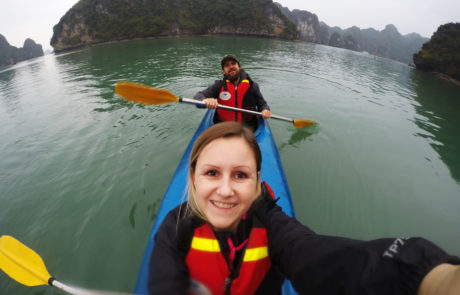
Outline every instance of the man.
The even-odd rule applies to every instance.
[[[258,84],[252,80],[246,72],[242,70],[236,56],[232,55],[225,55],[221,62],[222,72],[225,77],[221,80],[216,80],[213,85],[197,93],[193,99],[201,100],[205,103],[207,108],[216,108],[218,104],[234,107],[257,111],[261,112],[263,118],[270,118],[271,114],[269,107],[267,103],[260,92]],[[243,113],[219,109],[216,112],[215,122],[230,121],[236,121],[247,125],[254,130],[257,128],[257,116],[246,114]]]

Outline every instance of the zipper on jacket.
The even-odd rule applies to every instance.
[[[238,101],[237,90],[238,86],[236,84],[235,87],[235,107],[238,108]],[[235,112],[235,121],[238,122],[238,112]]]
[[[228,295],[232,294],[230,292],[230,291],[233,280],[231,277],[232,274],[231,274],[225,279],[224,286],[225,294]]]
[[[224,282],[223,286],[224,294],[229,295],[231,294],[231,288],[234,280],[238,278],[242,266],[244,255],[248,243],[249,235],[247,239],[242,244],[242,248],[239,248],[237,252],[240,252],[240,254],[236,255],[231,262],[229,256],[230,251],[230,247],[228,241],[229,238],[231,238],[230,235],[223,235],[217,236],[216,237],[219,242],[219,244],[227,238],[227,241],[221,245],[221,249],[228,249],[229,253],[224,254],[224,252],[220,252],[226,262],[229,272],[229,273]]]

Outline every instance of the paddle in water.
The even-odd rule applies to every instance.
[[[205,106],[205,103],[201,101],[188,98],[179,97],[167,90],[152,87],[141,84],[125,81],[119,81],[115,87],[115,92],[127,100],[144,104],[166,104],[176,102],[180,102],[203,106]],[[293,126],[297,128],[301,128],[316,124],[316,122],[312,120],[300,119],[293,119],[275,115],[271,115],[271,118],[286,121],[293,123]],[[227,110],[251,114],[261,116],[263,115],[259,112],[222,105],[218,104],[217,108]]]
[[[68,286],[58,281],[49,274],[41,257],[35,252],[11,236],[4,235],[0,237],[0,269],[13,279],[22,284],[28,286],[50,285],[70,294],[79,295],[121,295],[125,293],[109,292],[110,291],[89,290]]]

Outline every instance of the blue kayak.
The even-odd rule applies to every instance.
[[[207,110],[205,115],[185,151],[175,172],[159,208],[142,262],[134,294],[147,294],[148,268],[150,258],[154,245],[154,237],[158,229],[167,213],[179,205],[183,201],[183,196],[187,194],[186,188],[187,182],[189,163],[189,159],[192,148],[196,140],[202,132],[214,124],[213,121],[215,110]],[[287,215],[294,217],[294,212],[289,189],[276,146],[267,120],[260,118],[258,128],[254,134],[256,137],[262,153],[261,180],[267,182],[273,190],[277,198],[280,198],[277,203]],[[282,294],[297,294],[293,289],[290,283],[286,280],[282,290]]]

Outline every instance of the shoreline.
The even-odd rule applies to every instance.
[[[72,46],[63,49],[55,50],[53,46],[53,54],[60,53],[64,53],[79,49],[101,45],[118,43],[125,42],[141,40],[161,39],[166,38],[171,38],[192,37],[196,36],[197,37],[202,36],[206,37],[219,36],[227,36],[232,37],[230,36],[243,37],[250,37],[270,39],[292,41],[302,41],[298,39],[292,39],[279,37],[274,35],[254,34],[236,34],[230,33],[208,34],[193,34],[181,33],[183,34],[165,35],[160,35],[147,37],[143,37],[105,41],[89,43]]]

